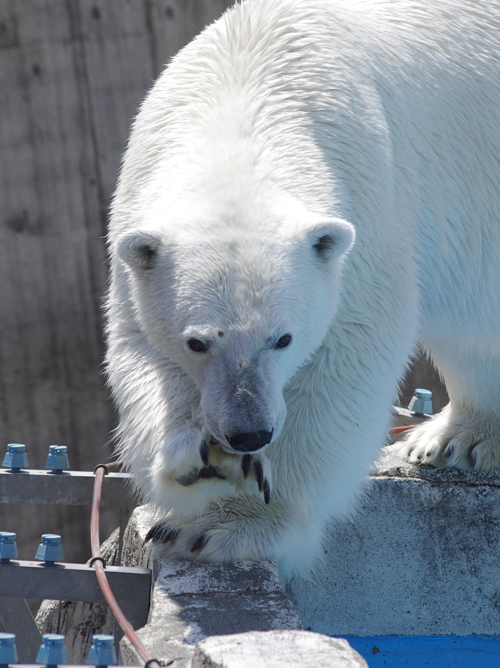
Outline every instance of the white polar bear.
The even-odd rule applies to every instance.
[[[500,46],[500,5],[498,1],[418,0],[246,0],[229,11],[175,57],[146,99],[134,125],[114,203],[109,237],[112,273],[108,305],[108,376],[120,413],[119,448],[143,495],[164,513],[149,535],[168,557],[218,561],[277,557],[285,571],[307,567],[318,553],[326,519],[349,511],[385,437],[396,386],[416,341],[420,341],[443,373],[451,399],[449,407],[410,437],[405,448],[410,461],[483,469],[500,468]]]

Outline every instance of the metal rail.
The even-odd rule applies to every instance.
[[[52,567],[40,562],[30,561],[12,560],[8,563],[0,565],[0,591],[2,597],[49,599],[68,601],[80,601],[106,603],[106,599],[101,591],[92,568],[84,564],[56,563]],[[118,600],[135,628],[140,628],[146,624],[148,615],[151,583],[151,569],[108,566],[106,572]]]
[[[0,469],[0,503],[24,503],[47,504],[82,505],[91,506],[95,476],[93,472],[83,471],[71,471],[54,474],[48,471],[40,470],[24,470],[14,473],[9,470]],[[138,504],[134,501],[132,487],[130,483],[131,477],[129,473],[108,473],[102,493],[101,505],[118,507],[129,512]]]
[[[22,662],[32,662],[40,645],[40,633],[23,598],[111,603],[99,585],[99,575],[88,565],[57,562],[53,565],[32,561],[23,561],[11,559],[9,563],[0,563],[0,618],[11,631],[17,630],[21,640],[19,654]],[[93,506],[95,476],[93,472],[26,470],[16,471],[0,469],[0,503],[19,503],[81,505]],[[127,623],[132,631],[145,625],[148,619],[151,585],[151,569],[108,566],[105,571],[114,592],[114,605],[110,605],[116,619],[120,623],[114,606],[129,618]],[[103,468],[99,468],[97,477],[100,481],[99,501],[103,506],[120,508],[120,531],[119,562],[121,558],[123,531],[133,508],[137,505],[130,482],[130,473],[112,472],[106,476],[106,484],[102,487]],[[98,562],[96,571],[104,567]],[[97,526],[97,544],[99,547],[99,535]]]

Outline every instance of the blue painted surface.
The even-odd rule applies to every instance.
[[[359,652],[366,660],[370,668],[500,668],[500,636],[415,636],[411,637],[389,636],[362,637],[350,636],[345,636],[351,646]]]

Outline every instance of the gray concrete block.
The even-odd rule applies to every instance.
[[[386,459],[380,466],[363,501],[350,521],[331,527],[324,549],[324,562],[312,578],[294,577],[286,588],[297,608],[305,628],[331,635],[441,635],[499,634],[500,625],[500,477],[498,473],[476,474],[446,469],[438,470],[405,466],[396,460]]]
[[[272,562],[239,562],[231,565],[223,564],[206,564],[201,567],[190,562],[182,561],[167,562],[162,561],[161,566],[156,575],[156,586],[160,586],[165,592],[172,596],[177,596],[187,594],[232,593],[247,592],[270,592],[279,591],[281,587],[276,564]]]
[[[295,629],[301,622],[287,597],[282,592],[262,593],[191,595],[171,597],[162,592],[155,591],[154,596],[154,606],[150,620],[146,626],[138,632],[138,636],[151,654],[177,668],[189,666],[197,643],[208,637],[234,633],[238,634],[255,630],[264,631],[276,629]],[[137,665],[142,662],[127,640],[123,638],[121,642],[122,658],[125,665]]]
[[[284,668],[324,668],[368,668],[364,659],[350,647],[346,640],[329,638],[318,634],[304,631],[269,631],[267,632],[256,632],[207,638],[198,644],[193,655],[192,668]]]

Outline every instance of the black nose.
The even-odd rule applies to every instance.
[[[238,434],[230,437],[226,437],[226,440],[233,449],[243,453],[252,452],[258,450],[270,442],[272,438],[273,431],[269,432],[265,431],[258,431],[258,432]]]

